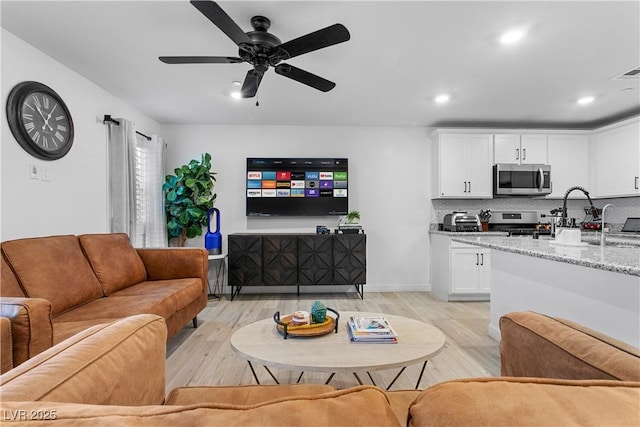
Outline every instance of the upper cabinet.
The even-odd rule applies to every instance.
[[[548,164],[548,158],[547,135],[541,134],[496,134],[494,137],[494,163],[519,164]]]
[[[492,162],[493,152],[492,148],[493,134],[441,133],[436,131],[433,136],[435,153],[434,158],[435,162],[434,173],[434,198],[492,198]]]
[[[588,135],[584,134],[580,135],[564,134],[548,134],[548,159],[551,166],[551,173],[552,193],[547,197],[552,198],[563,198],[566,191],[573,186],[581,186],[590,190],[589,171],[589,140]],[[584,194],[577,192],[571,192],[568,198],[584,198]]]
[[[591,163],[591,186],[595,197],[619,197],[640,195],[640,120],[636,118],[617,125],[609,126],[592,134],[589,143]]]

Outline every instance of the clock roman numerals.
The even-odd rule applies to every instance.
[[[69,135],[68,120],[66,115],[60,114],[59,105],[56,101],[45,94],[41,93],[33,93],[24,102],[21,116],[24,128],[34,143],[45,150],[56,150],[60,148],[60,144],[64,144]],[[56,112],[56,116],[52,115]]]
[[[35,157],[46,160],[53,160],[60,159],[68,153],[73,143],[74,133],[74,127],[69,111],[60,96],[51,88],[41,83],[32,81],[26,81],[16,85],[9,94],[7,101],[7,115],[9,127],[18,144],[30,154]]]

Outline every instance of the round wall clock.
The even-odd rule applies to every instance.
[[[67,107],[59,95],[51,88],[41,83],[32,81],[27,81],[18,84],[10,92],[7,102],[7,117],[10,130],[22,148],[33,156],[43,160],[53,160],[60,159],[68,153],[73,143],[74,130],[72,118]]]

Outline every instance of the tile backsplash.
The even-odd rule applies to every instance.
[[[562,207],[563,201],[558,199],[544,199],[520,197],[509,197],[481,200],[455,199],[431,199],[431,212],[430,216],[432,224],[442,223],[444,215],[455,210],[467,211],[472,214],[478,214],[480,210],[505,211],[513,210],[522,211],[536,211],[541,223],[549,222],[547,218],[540,218],[540,214],[550,214],[551,209]],[[594,205],[599,208],[609,203],[615,206],[606,210],[606,222],[610,225],[611,229],[617,231],[622,227],[627,217],[640,217],[640,197],[633,197],[601,199],[594,200]],[[582,221],[585,217],[584,207],[590,206],[586,198],[569,199],[567,203],[569,218],[576,218],[578,222]]]

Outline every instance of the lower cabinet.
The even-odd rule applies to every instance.
[[[491,257],[489,249],[452,241],[450,236],[439,234],[431,234],[431,280],[432,292],[436,298],[447,301],[488,301],[490,297],[490,275]]]
[[[483,248],[460,248],[452,247],[450,251],[451,268],[450,289],[449,287],[450,294],[466,294],[470,293],[475,294],[488,294],[490,291],[490,250]]]
[[[298,295],[300,286],[326,285],[354,285],[360,296],[363,297],[363,287],[366,282],[366,234],[335,234],[329,235],[307,234],[230,234],[228,240],[229,284],[231,288],[231,300],[240,292],[243,286],[297,286]]]

